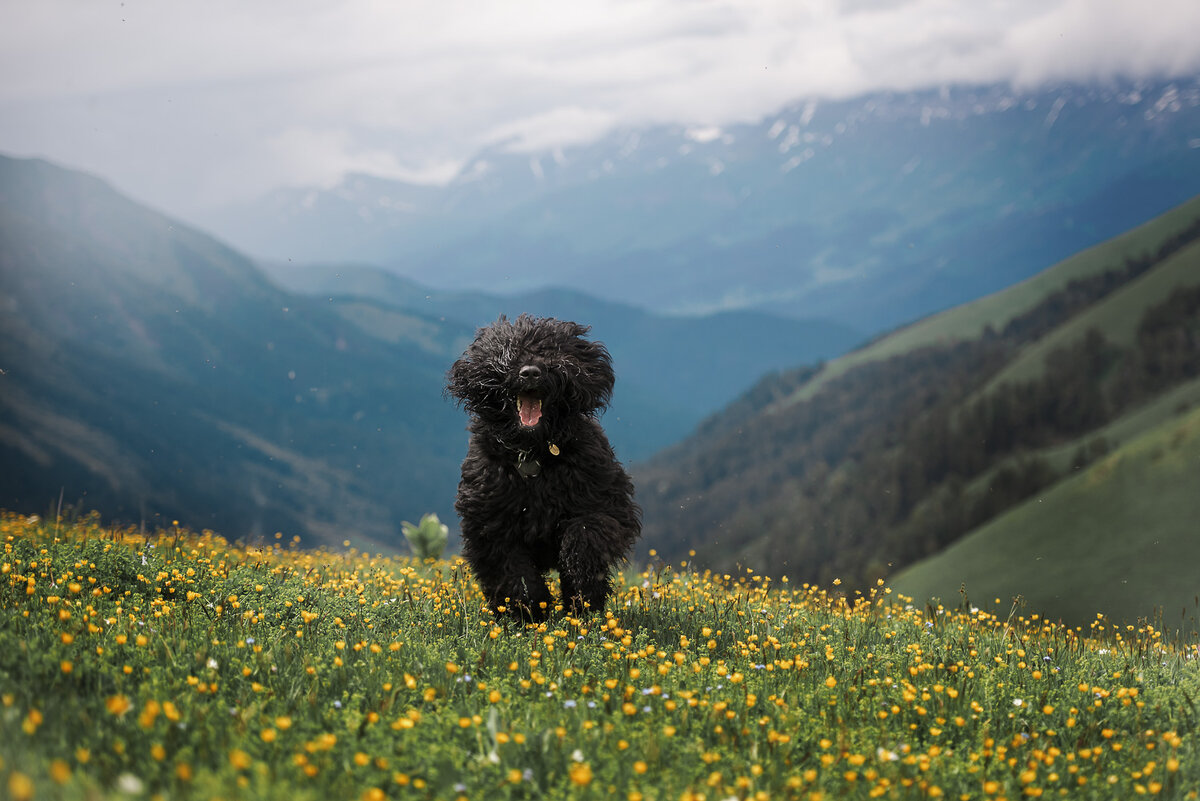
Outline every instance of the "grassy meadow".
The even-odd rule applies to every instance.
[[[1196,642],[1171,639],[1151,625],[1115,626],[1101,616],[1082,628],[1063,627],[1011,602],[927,609],[881,587],[862,593],[661,565],[627,576],[605,610],[528,626],[495,621],[461,562],[420,562],[357,552],[308,551],[284,538],[253,548],[176,527],[145,536],[87,518],[69,523],[0,516],[0,794],[9,798],[549,799],[958,799],[1200,797],[1200,664]]]

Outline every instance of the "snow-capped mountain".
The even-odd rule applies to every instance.
[[[878,330],[1009,285],[1090,244],[1103,240],[1200,192],[1200,77],[1167,82],[1059,86],[1021,93],[1006,86],[954,87],[904,94],[879,94],[843,101],[801,100],[755,123],[715,127],[666,126],[613,132],[590,145],[523,154],[500,145],[478,153],[446,187],[418,186],[353,174],[332,190],[288,189],[204,220],[209,227],[254,254],[293,262],[368,260],[431,284],[508,292],[558,284],[626,302],[679,312],[757,307],[795,316],[828,316],[861,328]]]

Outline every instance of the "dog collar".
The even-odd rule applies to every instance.
[[[524,477],[529,478],[539,476],[542,466],[539,460],[532,457],[532,451],[528,450],[517,450],[516,466],[519,473]],[[557,456],[562,452],[558,445],[554,443],[550,443],[547,449],[551,456]]]

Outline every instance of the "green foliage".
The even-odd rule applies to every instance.
[[[414,554],[419,560],[438,559],[443,555],[448,539],[448,527],[440,522],[438,517],[434,512],[423,515],[418,525],[414,525],[406,520],[402,522],[403,534],[410,545]]]
[[[1193,566],[1200,563],[1200,540],[1195,533],[1200,515],[1200,414],[1200,407],[1167,421],[1109,453],[1101,454],[1071,477],[1007,512],[939,553],[908,568],[891,579],[892,587],[918,599],[955,597],[963,583],[970,595],[989,598],[1019,591],[1033,608],[1052,618],[1088,620],[1100,609],[1112,620],[1133,620],[1159,611],[1164,628],[1195,632],[1200,612],[1195,601],[1200,582]]]
[[[92,519],[59,526],[5,514],[0,521],[0,793],[14,799],[51,798],[504,799],[995,798],[1078,795],[1094,799],[1195,798],[1200,781],[1200,664],[1197,642],[1168,641],[1153,626],[1118,630],[1101,617],[1084,630],[1065,628],[1009,608],[917,608],[881,587],[846,597],[755,575],[719,576],[661,567],[638,574],[601,613],[528,626],[494,621],[460,561],[422,572],[410,561],[358,553],[233,547],[217,536],[173,529],[150,536],[98,527]]]
[[[1034,282],[1045,291],[1033,296],[1024,284],[970,306],[996,324],[973,328],[961,309],[947,315],[955,324],[934,317],[889,336],[814,373],[811,368],[769,378],[699,430],[697,435],[637,472],[649,543],[672,559],[693,550],[699,563],[722,568],[748,564],[826,584],[836,577],[860,588],[944,549],[984,525],[1064,481],[1120,444],[1122,440],[1186,409],[1186,402],[1163,413],[1159,400],[1200,378],[1200,205],[1200,198],[1165,216],[1170,225],[1155,224],[1056,267]],[[1134,617],[1151,613],[1160,586],[1194,578],[1189,562],[1166,564],[1172,578],[1147,573],[1129,581],[1129,598],[1142,594],[1141,609],[1122,604],[1121,613]],[[1069,578],[1054,591],[1064,597],[1100,592],[1110,573],[1072,572],[1070,558],[1056,566]],[[1074,518],[1062,518],[1059,539],[1091,536]],[[1140,519],[1132,529],[1149,538],[1158,534],[1159,514]],[[1163,488],[1147,485],[1148,503]],[[1085,609],[1070,622],[1086,622],[1091,610]],[[955,586],[966,575],[951,574],[944,578]],[[1025,589],[1013,586],[997,593],[1007,596]]]

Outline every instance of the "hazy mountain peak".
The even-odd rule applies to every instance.
[[[212,226],[257,254],[300,261],[351,259],[381,264],[427,283],[508,292],[558,284],[657,310],[684,311],[753,308],[794,316],[832,315],[850,326],[885,328],[1006,285],[1188,198],[1200,187],[1200,79],[1055,85],[1024,91],[1007,85],[949,86],[914,92],[884,92],[848,99],[802,98],[754,122],[714,125],[661,125],[611,131],[588,144],[517,151],[501,143],[480,151],[447,186],[418,188],[354,175],[334,190],[283,192],[212,221]]]

